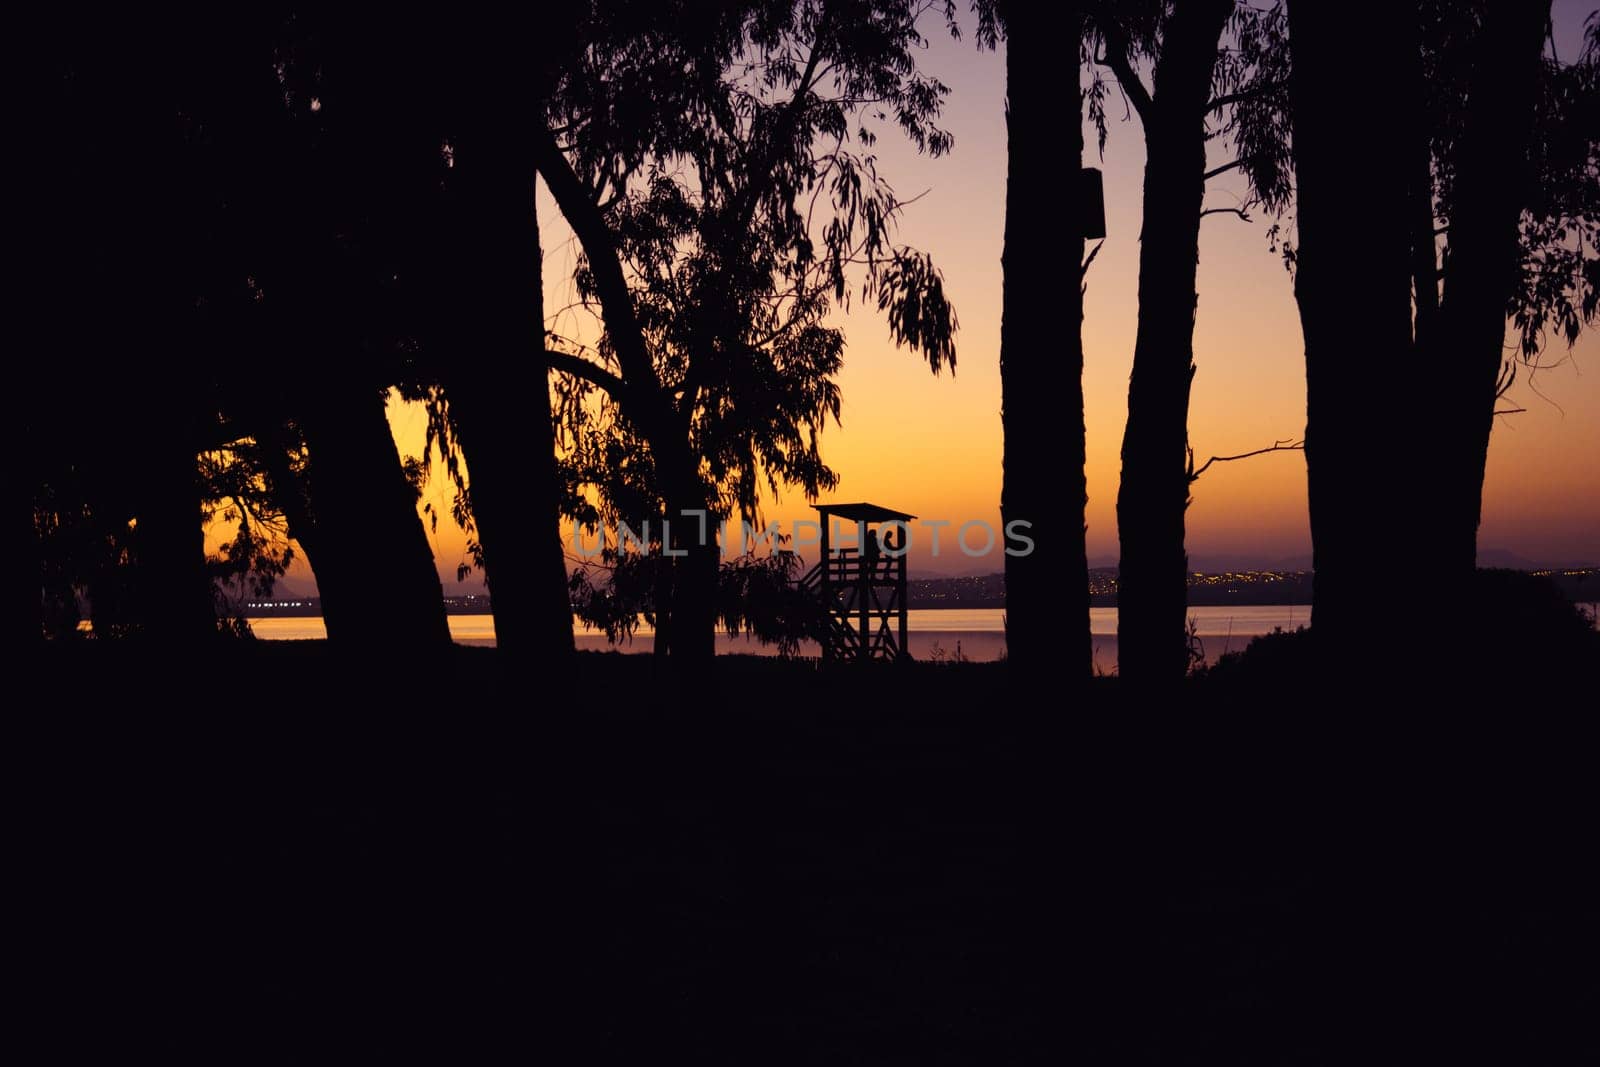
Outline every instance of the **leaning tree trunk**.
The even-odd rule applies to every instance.
[[[1139,310],[1117,510],[1121,553],[1118,592],[1118,674],[1137,683],[1177,683],[1187,671],[1185,515],[1189,494],[1186,424],[1193,364],[1193,333],[1197,296],[1198,242],[1206,165],[1205,119],[1220,33],[1233,7],[1231,0],[1209,0],[1179,7],[1168,28],[1145,121],[1146,161],[1138,293]]]
[[[1412,18],[1394,18],[1375,33],[1325,4],[1295,2],[1289,8],[1293,54],[1294,149],[1299,237],[1295,286],[1304,335],[1307,383],[1306,463],[1315,573],[1313,623],[1320,647],[1336,662],[1345,661],[1361,636],[1363,604],[1370,601],[1372,582],[1395,559],[1425,559],[1419,502],[1425,486],[1404,442],[1414,420],[1424,418],[1431,404],[1418,387],[1420,371],[1412,357],[1412,275],[1420,286],[1419,326],[1430,321],[1427,272],[1416,265],[1417,129],[1414,115],[1397,105],[1388,82],[1350,76],[1349,56],[1359,54],[1404,85],[1419,71],[1419,51]],[[1361,115],[1359,145],[1351,137],[1351,114]],[[1430,208],[1426,240],[1432,248]]]
[[[273,503],[281,510],[286,524],[287,534],[299,547],[301,556],[315,576],[319,569],[321,543],[319,539],[306,472],[295,468],[291,462],[292,455],[299,453],[304,443],[302,433],[272,416],[267,416],[252,424],[252,435],[259,445],[262,465],[266,473]]]
[[[1436,444],[1443,530],[1435,552],[1444,585],[1463,588],[1475,567],[1485,468],[1504,350],[1506,311],[1516,278],[1519,222],[1529,176],[1527,145],[1533,118],[1540,54],[1550,15],[1550,0],[1492,0],[1475,46],[1466,113],[1458,150],[1439,348],[1428,360],[1440,373],[1441,439]]]
[[[416,509],[416,494],[405,476],[387,420],[383,395],[377,388],[350,385],[319,395],[303,424],[308,450],[307,480],[316,529],[317,557],[313,562],[329,639],[339,645],[389,649],[441,647],[450,642],[441,586],[428,538]]]
[[[461,170],[459,236],[472,252],[461,260],[469,285],[459,309],[465,346],[446,382],[451,409],[469,466],[473,519],[484,556],[498,647],[516,656],[549,657],[573,650],[573,625],[559,525],[558,489],[547,365],[545,361],[541,257],[532,159],[497,146],[503,130],[458,145],[455,165]]]
[[[1000,363],[1004,443],[1001,509],[1003,523],[1026,522],[1034,544],[1030,554],[1005,556],[1007,658],[1013,670],[1030,673],[1047,669],[1071,679],[1086,679],[1092,671],[1084,513],[1086,499],[1081,288],[1071,267],[1082,261],[1084,246],[1077,182],[1083,147],[1079,95],[1070,94],[1074,107],[1057,108],[1066,48],[1074,85],[1083,14],[1071,5],[1050,12],[1036,5],[1009,2],[1005,7],[1008,159]]]
[[[279,126],[283,149],[293,154],[279,189],[268,189],[262,208],[281,232],[266,233],[258,284],[275,322],[277,348],[302,354],[305,372],[283,405],[302,433],[306,447],[304,486],[316,548],[307,557],[313,563],[328,637],[335,646],[391,654],[448,648],[450,635],[434,556],[386,417],[385,388],[399,372],[391,359],[395,334],[415,324],[392,281],[411,284],[410,239],[403,227],[423,225],[422,207],[435,187],[418,176],[437,159],[438,145],[424,131],[422,73],[407,66],[406,40],[397,25],[330,18],[316,23],[325,43],[319,77],[326,120],[319,133]]]

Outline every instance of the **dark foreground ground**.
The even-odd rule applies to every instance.
[[[489,650],[458,649],[444,658],[340,659],[325,645],[235,647],[195,664],[84,643],[31,664],[8,712],[10,941],[19,1016],[39,1028],[52,1061],[344,1063],[1269,1064],[1425,1063],[1576,1064],[1600,1061],[1600,900],[1592,662],[1561,679],[1417,687],[1305,676],[1280,664],[1137,700],[1106,679],[1086,691],[1012,684],[1002,664],[827,672],[773,660],[724,659],[712,677],[667,680],[646,657],[585,654],[561,677],[527,675]]]

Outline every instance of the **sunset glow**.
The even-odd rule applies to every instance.
[[[838,317],[850,340],[843,373],[843,424],[826,432],[823,455],[841,476],[834,499],[871,500],[924,517],[999,524],[1001,435],[998,363],[1005,177],[1003,57],[935,35],[926,61],[929,70],[952,86],[944,122],[956,137],[951,155],[931,161],[893,137],[879,142],[880,167],[905,199],[927,190],[903,215],[901,237],[935,256],[960,316],[957,373],[934,377],[916,356],[893,347],[882,318],[868,307]],[[1242,453],[1302,435],[1306,416],[1303,347],[1291,276],[1267,241],[1270,219],[1215,215],[1203,220],[1189,437],[1198,459]],[[1590,331],[1571,349],[1552,338],[1542,371],[1522,374],[1502,406],[1527,409],[1498,420],[1490,453],[1480,545],[1539,564],[1594,563],[1600,556],[1600,338]],[[1087,161],[1104,169],[1108,236],[1088,275],[1084,324],[1090,565],[1113,566],[1117,556],[1115,505],[1135,324],[1143,144],[1136,117],[1122,122],[1116,106],[1103,160],[1094,159],[1094,131],[1086,126]],[[1196,483],[1187,519],[1189,553],[1194,567],[1309,566],[1304,456],[1286,451],[1213,467]],[[547,306],[559,333],[592,337],[593,319],[581,310],[555,314],[575,300],[570,280],[576,247],[555,205],[540,188]],[[1001,569],[1001,558],[925,557],[926,543],[913,545],[912,569],[932,573],[988,573]],[[432,536],[441,573],[451,588],[466,539],[446,518]],[[391,422],[403,454],[421,453],[422,412],[391,405]],[[815,514],[797,492],[767,503],[766,519],[788,524]],[[1238,204],[1243,188],[1224,175],[1208,184],[1208,207]],[[1557,33],[1576,38],[1583,13],[1556,5]],[[447,515],[451,492],[444,478],[434,478],[425,497]],[[1394,441],[1395,451],[1427,449],[1424,441]],[[1373,390],[1383,390],[1384,368],[1372,367]]]

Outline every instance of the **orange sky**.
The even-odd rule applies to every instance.
[[[863,310],[839,319],[850,341],[842,376],[843,424],[824,435],[824,457],[842,476],[835,500],[869,500],[932,519],[999,521],[1001,436],[998,361],[1005,168],[1004,57],[940,36],[932,41],[924,66],[952,86],[944,121],[955,137],[954,151],[938,161],[922,158],[890,134],[879,141],[880,170],[904,198],[928,190],[904,217],[900,238],[935,255],[960,317],[957,375],[933,377],[918,357],[892,347],[882,316]],[[1305,408],[1303,348],[1290,277],[1265,240],[1266,223],[1218,215],[1203,221],[1190,436],[1198,457],[1242,452],[1302,434]],[[1600,560],[1600,339],[1591,331],[1569,355],[1559,341],[1548,361],[1566,360],[1530,379],[1525,371],[1509,399],[1527,412],[1498,421],[1491,450],[1480,544],[1544,563]],[[1084,327],[1091,563],[1112,564],[1117,554],[1114,505],[1136,320],[1136,285],[1143,146],[1136,118],[1123,123],[1116,105],[1104,162],[1109,237],[1089,274]],[[1188,516],[1189,552],[1195,565],[1264,566],[1310,555],[1303,455],[1291,451],[1215,466],[1197,483]],[[570,235],[549,197],[540,191],[548,310],[552,312],[572,301]],[[914,572],[987,573],[1001,569],[1001,558],[924,557],[920,538],[911,560]],[[442,571],[451,585],[463,545],[460,533],[443,521],[434,539]],[[421,451],[421,413],[397,408],[390,417],[404,453]],[[1558,39],[1571,59],[1584,10],[1558,2]],[[768,519],[815,517],[796,493],[770,507]],[[1218,179],[1208,193],[1208,205],[1236,204],[1239,186]],[[551,326],[568,335],[586,328],[572,315]],[[449,500],[443,478],[428,489],[437,503]],[[1086,162],[1095,163],[1092,130]]]

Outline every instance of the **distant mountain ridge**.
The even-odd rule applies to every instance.
[[[966,607],[1004,607],[1003,572],[978,568],[965,573],[954,574],[925,571],[909,572],[911,607],[961,606]],[[1211,578],[1230,575],[1307,574],[1305,600],[1277,600],[1272,603],[1309,603],[1310,556],[1291,556],[1267,563],[1242,561],[1242,557],[1219,555],[1190,557],[1190,570]],[[1478,566],[1529,571],[1552,570],[1600,570],[1600,560],[1540,563],[1505,549],[1490,548],[1479,551]],[[1096,604],[1115,604],[1116,559],[1097,556],[1090,561],[1091,594]],[[277,579],[271,599],[276,601],[317,598],[318,592],[314,579],[305,574]],[[443,581],[445,595],[451,599],[487,595],[481,581],[463,582]],[[1190,603],[1247,603],[1257,590],[1241,591],[1229,594],[1203,594],[1225,596],[1230,599],[1196,601],[1192,590]],[[1290,595],[1287,585],[1261,586],[1275,594]]]
[[[1269,570],[1243,569],[1192,572],[1188,580],[1188,606],[1311,604],[1313,573],[1308,569],[1286,568]],[[1005,581],[1002,572],[980,576],[911,579],[907,584],[910,608],[1003,608],[1005,604]],[[1569,599],[1586,603],[1600,599],[1600,567],[1538,567],[1532,565],[1514,569],[1546,572]],[[1373,583],[1372,594],[1375,598],[1402,591],[1414,597],[1420,583],[1425,587],[1426,571],[1397,567],[1391,580],[1380,578]],[[1089,570],[1090,603],[1094,606],[1114,606],[1117,601],[1117,569],[1097,566]]]

